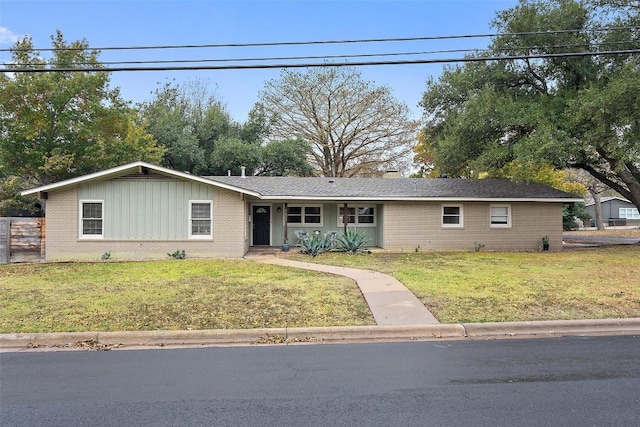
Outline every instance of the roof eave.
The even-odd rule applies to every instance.
[[[505,203],[509,202],[562,203],[568,203],[581,202],[583,198],[544,198],[540,197],[534,198],[489,198],[485,197],[481,198],[465,197],[394,197],[390,196],[380,197],[363,197],[335,196],[301,196],[279,195],[269,195],[258,197],[263,200],[297,200],[302,201],[306,200],[323,201],[378,201],[382,202],[387,201],[433,202],[486,202]]]
[[[116,177],[124,175],[127,171],[131,171],[141,167],[155,171],[162,174],[193,181],[225,189],[258,197],[260,197],[260,194],[237,187],[186,173],[173,170],[140,161],[138,161],[102,171],[90,174],[27,190],[20,192],[23,196],[56,190],[94,180]]]

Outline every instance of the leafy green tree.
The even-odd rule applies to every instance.
[[[389,168],[396,169],[408,160],[416,138],[418,123],[409,119],[408,107],[394,98],[389,88],[365,81],[356,69],[349,67],[324,67],[310,69],[305,72],[283,70],[279,79],[266,82],[264,90],[260,94],[260,101],[267,113],[272,119],[270,137],[275,140],[290,139],[300,139],[306,142],[310,149],[310,161],[316,172],[325,176],[356,176],[379,175]]]
[[[257,175],[270,176],[312,176],[314,172],[307,160],[309,149],[308,145],[303,141],[296,139],[291,139],[287,140],[272,141],[264,145],[261,150],[262,161],[260,166],[256,172]]]
[[[212,175],[226,175],[229,170],[234,175],[240,175],[242,166],[246,167],[246,174],[252,174],[259,166],[261,162],[260,146],[254,144],[250,144],[236,138],[224,138],[216,143],[211,155],[211,166],[210,168]]]
[[[608,55],[562,57],[564,51],[620,50],[640,48],[640,37],[634,27],[640,22],[637,2],[606,0],[583,2],[572,0],[521,0],[517,6],[498,13],[493,23],[498,32],[488,51],[472,55],[479,61],[448,68],[438,80],[429,79],[422,103],[427,123],[416,156],[431,161],[429,167],[452,176],[477,176],[484,171],[492,175],[508,175],[505,170],[521,164],[583,169],[640,206],[640,101],[640,72],[637,52]],[[501,59],[482,61],[488,57]],[[542,54],[558,56],[535,57]]]
[[[191,81],[182,85],[167,83],[156,90],[153,100],[140,105],[140,110],[148,125],[148,130],[166,150],[163,160],[163,164],[174,169],[196,174],[212,174],[210,158],[216,143],[220,138],[225,138],[237,134],[236,127],[226,110],[223,104],[212,95],[206,84],[199,81]]]
[[[156,90],[154,99],[140,106],[141,113],[147,122],[149,131],[166,150],[163,162],[167,167],[200,175],[226,175],[229,170],[234,174],[239,174],[241,166],[245,166],[247,174],[273,175],[277,174],[296,175],[307,175],[311,173],[311,169],[306,158],[308,153],[306,146],[290,141],[275,141],[267,143],[266,138],[272,121],[264,107],[258,103],[251,109],[246,123],[239,123],[232,120],[222,102],[216,99],[206,84],[198,81],[192,81],[181,85],[168,83]]]
[[[17,42],[12,50],[12,63],[6,66],[16,72],[0,75],[0,132],[2,139],[0,146],[0,160],[5,178],[15,177],[28,186],[45,184],[93,172],[135,160],[159,162],[163,151],[146,131],[144,123],[138,120],[136,113],[120,96],[119,91],[109,87],[109,74],[105,72],[60,72],[56,71],[36,72],[26,72],[18,70],[46,70],[56,68],[81,68],[86,66],[101,67],[97,51],[91,50],[85,40],[67,43],[59,31],[52,38],[53,54],[47,61],[34,49],[31,38],[27,37]]]

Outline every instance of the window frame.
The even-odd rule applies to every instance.
[[[324,222],[324,206],[321,204],[289,204],[287,207],[287,211],[285,217],[285,219],[287,226],[314,227],[322,227]],[[290,208],[300,208],[300,218],[301,222],[289,222]],[[319,214],[306,214],[306,208],[319,208]],[[306,219],[307,216],[319,217],[320,222],[307,222]]]
[[[464,208],[463,204],[457,204],[454,203],[450,204],[441,204],[440,216],[441,222],[441,228],[450,228],[457,229],[464,228]],[[458,208],[459,212],[457,216],[459,220],[458,223],[445,223],[444,219],[445,217],[445,208],[452,208],[450,207]],[[448,214],[447,217],[454,216],[449,214]]]
[[[92,199],[83,199],[79,201],[79,239],[104,239],[104,224],[105,220],[104,215],[104,200]],[[84,204],[94,203],[92,204],[100,203],[101,207],[101,218],[84,218],[83,210]],[[84,234],[84,220],[101,220],[101,234]]]
[[[489,209],[489,220],[490,228],[512,228],[512,211],[511,204],[490,204]],[[493,220],[494,216],[499,216],[493,214],[493,208],[507,208],[507,220],[506,224],[504,223],[494,223]],[[501,216],[503,215],[498,215]]]
[[[354,209],[354,215],[348,214],[348,216],[354,216],[354,223],[348,222],[346,226],[361,227],[377,227],[377,216],[376,214],[377,208],[376,204],[347,204],[347,209]],[[337,215],[337,227],[344,227],[344,223],[342,220],[341,209],[345,208],[344,204],[338,204]],[[358,211],[363,208],[369,208],[373,209],[373,213],[361,215]],[[373,220],[373,222],[360,222],[360,217],[371,217]]]
[[[213,200],[189,200],[188,225],[188,233],[189,239],[202,240],[213,240]],[[193,221],[200,220],[198,221],[207,220],[210,222],[210,230],[209,234],[193,234]],[[209,204],[209,218],[193,218],[193,206],[199,204]]]

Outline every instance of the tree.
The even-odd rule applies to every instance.
[[[213,175],[226,175],[229,170],[234,175],[240,175],[243,165],[246,169],[246,174],[252,174],[259,166],[261,162],[261,158],[260,147],[254,144],[250,144],[242,141],[236,138],[225,138],[217,142],[211,154],[211,164],[210,169]]]
[[[637,3],[614,0],[598,0],[590,4],[572,0],[521,0],[517,6],[498,13],[493,23],[498,33],[487,52],[475,54],[474,58],[502,57],[502,59],[468,62],[463,66],[449,67],[438,80],[429,80],[422,102],[427,123],[418,155],[433,161],[433,167],[451,176],[476,176],[481,172],[498,175],[503,168],[520,163],[551,165],[561,170],[568,167],[583,169],[640,206],[640,113],[640,72],[637,53],[591,56],[531,58],[540,54],[558,54],[568,50],[620,50],[640,47],[640,37],[634,27],[639,21],[640,8],[630,6]],[[609,27],[624,28],[620,30],[604,30]],[[509,59],[521,55],[525,59]]]
[[[407,106],[394,98],[389,88],[376,86],[371,82],[364,81],[358,71],[349,67],[325,67],[310,69],[304,73],[295,71],[283,70],[279,79],[268,81],[259,96],[260,101],[268,115],[273,119],[270,136],[274,139],[301,139],[310,146],[310,162],[317,172],[325,176],[355,176],[380,175],[385,169],[396,168],[407,160],[416,139],[418,123],[410,120]]]
[[[189,81],[183,85],[167,83],[156,90],[154,99],[139,106],[142,115],[147,122],[149,131],[166,150],[162,163],[170,168],[196,174],[212,174],[211,155],[218,140],[237,135],[237,126],[231,119],[223,104],[211,92],[207,84],[200,81]]]
[[[159,161],[163,151],[146,131],[144,123],[139,120],[134,110],[121,98],[118,90],[109,88],[109,74],[105,72],[18,72],[0,75],[0,133],[2,140],[0,147],[0,162],[4,179],[18,179],[22,185],[34,186],[45,184],[93,172],[135,160]],[[99,68],[98,52],[89,50],[86,40],[67,43],[59,31],[52,37],[53,55],[47,61],[35,50],[29,37],[19,40],[12,49],[12,63],[6,66],[11,69],[79,68],[88,64]]]
[[[306,161],[309,151],[309,147],[305,142],[297,139],[288,139],[290,140],[272,141],[264,145],[261,152],[262,158],[261,164],[255,175],[272,176],[313,176],[313,169],[310,164]]]
[[[225,175],[230,171],[234,174],[239,175],[242,166],[246,167],[246,173],[250,175],[258,173],[264,175],[278,174],[301,175],[308,174],[310,168],[305,156],[306,152],[296,147],[294,143],[279,141],[265,143],[271,121],[267,113],[261,104],[256,104],[249,113],[248,119],[244,124],[232,120],[223,103],[209,90],[208,85],[200,81],[189,81],[183,85],[168,83],[156,90],[154,99],[140,105],[142,115],[148,123],[148,128],[162,146],[166,148],[163,164],[174,169],[200,175]]]

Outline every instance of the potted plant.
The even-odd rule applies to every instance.
[[[287,239],[285,239],[283,244],[282,245],[282,251],[284,252],[288,252],[290,250],[290,246]]]
[[[548,251],[549,249],[549,240],[548,236],[543,236],[541,240],[542,240],[542,247],[543,251]]]

